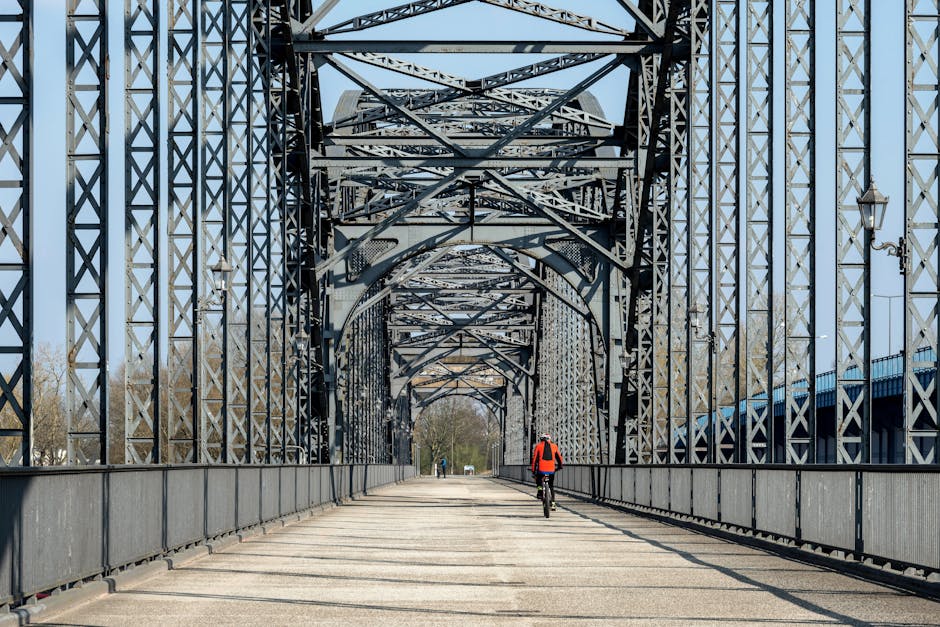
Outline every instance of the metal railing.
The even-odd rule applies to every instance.
[[[279,518],[360,495],[370,489],[414,477],[414,466],[372,465],[314,465],[244,466],[178,465],[163,466],[61,467],[2,471],[0,479],[0,604],[18,604],[39,593],[64,587],[99,576]]]
[[[844,558],[881,565],[902,571],[912,568],[926,575],[940,571],[940,467],[910,466],[835,466],[697,465],[639,466],[568,466],[556,476],[556,488],[595,499],[710,524],[719,524],[733,531],[778,539],[803,549],[833,553]],[[499,477],[532,484],[528,466],[501,466]]]

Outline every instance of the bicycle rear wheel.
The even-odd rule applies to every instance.
[[[543,513],[546,518],[550,518],[551,506],[553,496],[549,482],[547,477],[543,477],[543,488],[542,492],[543,500]]]

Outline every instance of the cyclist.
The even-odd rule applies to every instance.
[[[557,445],[551,441],[550,435],[546,433],[540,436],[540,440],[533,449],[531,468],[538,490],[536,498],[541,498],[542,485],[540,479],[544,475],[548,477],[549,484],[554,498],[554,474],[563,468],[563,459]],[[550,506],[554,510],[556,506],[554,500]]]

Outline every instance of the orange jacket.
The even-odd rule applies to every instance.
[[[554,472],[561,469],[563,465],[563,459],[560,453],[557,445],[553,442],[540,441],[535,447],[533,451],[531,465],[532,472]]]

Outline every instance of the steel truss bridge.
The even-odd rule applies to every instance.
[[[873,176],[873,42],[872,1],[756,0],[614,0],[624,18],[615,24],[587,15],[529,0],[420,0],[333,22],[337,0],[66,0],[66,391],[68,462],[94,467],[117,457],[136,465],[411,464],[413,424],[425,407],[447,396],[466,395],[485,405],[500,424],[500,459],[505,469],[524,463],[537,432],[550,431],[590,484],[608,467],[804,468],[828,461],[850,471],[870,462],[917,464],[933,481],[940,458],[937,381],[940,298],[940,63],[940,6],[929,0],[904,0],[904,159],[903,238],[895,248],[903,275],[903,341],[893,392],[873,400],[871,267],[875,234],[862,222],[857,201]],[[31,0],[7,0],[0,9],[0,343],[0,433],[8,466],[32,466],[34,310],[44,305],[33,244],[42,233],[33,191],[43,182],[33,149],[45,121],[36,117],[35,10]],[[569,37],[543,41],[536,27],[518,41],[369,38],[375,31],[460,5],[496,7],[568,29]],[[822,315],[835,317],[835,362],[823,413],[816,340]],[[125,330],[125,398],[109,398],[108,337],[115,325]],[[468,61],[461,76],[438,69],[448,58],[490,54],[513,58],[512,70],[481,76]],[[817,17],[824,12],[837,25],[832,59],[817,56]],[[619,80],[624,110],[603,110],[591,88]],[[835,66],[835,111],[819,107],[820,66]],[[124,73],[108,73],[117,64],[107,25],[123,19]],[[324,111],[320,97],[330,76],[349,84],[333,111]],[[107,318],[112,282],[123,274],[125,319]],[[834,171],[817,169],[817,142],[835,145]],[[108,407],[122,406],[125,437],[114,445]],[[108,90],[123,80],[125,110],[109,112]],[[108,259],[108,242],[123,229],[124,259]],[[123,224],[108,198],[124,185]],[[819,295],[833,286],[835,311],[821,311]],[[816,238],[823,217],[835,223],[833,240]],[[834,187],[835,204],[816,207],[826,185]],[[832,114],[835,125],[821,138],[817,121]],[[108,165],[123,162],[124,181],[113,181]],[[115,133],[124,134],[123,155],[108,147]],[[821,247],[834,249],[834,263],[818,263]]]
[[[70,0],[67,5],[67,392],[69,460],[78,464],[108,459],[108,325],[123,325],[126,337],[125,460],[129,463],[407,460],[412,422],[423,406],[449,394],[465,394],[484,402],[500,420],[505,460],[522,460],[536,431],[551,431],[577,461],[588,463],[863,463],[872,461],[872,415],[870,242],[856,203],[872,174],[871,14],[868,1],[838,0],[835,54],[836,80],[835,172],[835,266],[817,268],[817,198],[816,7],[810,0],[786,2],[783,25],[767,1],[619,1],[630,29],[528,0],[482,2],[568,27],[570,38],[556,41],[442,41],[367,39],[373,28],[470,3],[466,0],[416,1],[329,25],[332,2],[226,0],[126,1],[124,9],[124,155],[108,151],[108,2]],[[937,464],[940,433],[935,376],[938,316],[937,11],[930,2],[907,1],[906,16],[903,386],[895,461]],[[31,147],[42,121],[34,119],[31,2],[20,0],[4,8],[3,176],[2,399],[10,465],[29,464],[36,215]],[[817,286],[835,275],[835,398],[832,416],[817,421]],[[509,53],[517,67],[497,74],[457,76],[399,56]],[[122,267],[107,260],[107,234],[124,227],[125,320],[107,320],[108,282]],[[108,161],[125,162],[125,224],[110,224]],[[602,111],[590,88],[611,75],[622,77],[625,111]],[[327,68],[352,82],[332,114],[321,109],[321,76]],[[215,290],[212,270],[223,258],[233,268],[225,290]],[[786,409],[776,421],[765,400],[782,384]],[[388,85],[376,86],[360,73],[366,65],[386,71]],[[821,432],[836,443],[828,461],[816,451]],[[546,76],[557,88],[529,88],[524,83]],[[395,82],[416,79],[428,87],[394,90]],[[782,173],[784,195],[774,199],[774,176]]]

